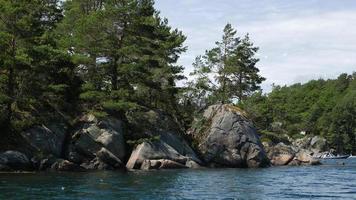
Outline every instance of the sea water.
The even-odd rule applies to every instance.
[[[78,199],[99,200],[122,199],[244,199],[261,199],[265,200],[280,199],[356,199],[356,159],[347,159],[343,160],[329,160],[320,166],[282,167],[274,167],[263,169],[210,169],[188,170],[170,170],[126,172],[103,172],[81,173],[54,173],[0,174],[0,199]]]

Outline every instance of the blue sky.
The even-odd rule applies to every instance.
[[[351,73],[356,70],[356,0],[226,0],[156,0],[156,8],[161,11],[162,16],[168,18],[171,26],[180,29],[188,38],[185,45],[190,49],[181,57],[180,62],[186,69],[184,74],[188,75],[192,68],[191,64],[196,56],[203,54],[205,50],[214,47],[214,43],[221,38],[223,28],[229,21],[238,31],[239,35],[250,33],[251,38],[260,49],[257,57],[261,59],[258,65],[263,76],[268,79],[261,85],[265,91],[270,91],[272,83],[281,85],[307,81],[311,79],[324,78],[333,78],[344,72]]]

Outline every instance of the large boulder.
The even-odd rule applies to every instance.
[[[213,166],[238,167],[264,167],[269,165],[269,161],[261,143],[258,134],[251,121],[247,117],[245,113],[237,107],[230,105],[224,105],[220,104],[211,106],[205,111],[201,119],[196,120],[194,128],[189,133],[198,143],[198,148],[205,162]]]
[[[293,145],[294,146],[300,149],[304,149],[312,151],[315,154],[320,154],[320,153],[328,150],[327,140],[324,138],[320,136],[315,136],[313,137],[307,136],[296,140],[292,143]]]
[[[20,152],[16,151],[7,151],[0,154],[0,169],[7,171],[14,170],[31,170],[32,168],[31,162],[30,161],[26,155]]]
[[[85,115],[81,120],[81,124],[72,136],[71,143],[69,147],[68,156],[67,156],[69,161],[79,164],[86,163],[95,163],[102,162],[107,164],[114,168],[119,168],[123,167],[122,160],[124,160],[126,155],[125,146],[124,133],[121,120],[114,118],[109,117],[102,120],[98,119],[92,115]],[[90,166],[98,166],[97,164]]]
[[[314,152],[311,151],[306,149],[302,149],[291,145],[287,145],[283,143],[278,143],[277,145],[273,146],[266,145],[265,148],[269,159],[271,160],[271,164],[275,166],[279,166],[288,165],[292,166],[307,165],[315,165],[320,164],[320,161],[314,158]]]
[[[304,137],[302,138],[296,139],[296,140],[292,142],[292,145],[295,147],[302,149],[308,149],[310,145],[311,138],[309,137]]]
[[[317,159],[314,158],[314,152],[313,152],[309,150],[304,149],[300,149],[298,153],[297,153],[295,158],[293,158],[301,163],[299,164],[310,165],[318,165],[322,163]]]
[[[279,143],[278,145],[265,147],[268,157],[271,161],[271,164],[277,166],[288,165],[294,158],[296,154],[296,151],[290,146],[286,145],[283,143]]]
[[[327,140],[324,138],[319,136],[315,136],[311,139],[310,144],[310,149],[315,153],[320,153],[326,151],[327,151],[328,147],[327,146]]]
[[[46,125],[36,126],[28,130],[21,133],[22,137],[33,147],[39,152],[42,154],[49,155],[53,155],[59,157],[61,156],[63,149],[63,147],[66,136],[67,127],[65,123],[61,123],[59,122],[57,123],[52,123],[48,125]]]
[[[172,146],[164,140],[165,136],[163,136],[160,140],[156,141],[152,141],[144,142],[140,144],[136,147],[132,153],[130,158],[126,165],[127,169],[147,169],[170,168],[196,168],[200,166],[201,162],[197,157],[193,151],[189,146],[184,147],[186,144],[179,139],[174,139],[175,142]],[[171,135],[166,137],[168,138],[180,137],[169,134],[171,133],[165,133]],[[182,146],[179,148],[175,150],[174,146]],[[172,142],[170,139],[168,142]]]
[[[134,149],[126,165],[126,169],[152,169],[175,168],[198,168],[202,163],[196,154],[183,137],[181,129],[176,119],[169,115],[161,111],[147,110],[135,113],[130,113],[127,117],[132,128],[130,135],[135,136],[137,141],[139,141],[145,138],[144,142],[139,143]]]

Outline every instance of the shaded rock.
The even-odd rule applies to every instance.
[[[191,160],[197,163],[197,164],[202,163],[194,151],[184,139],[178,134],[180,133],[173,133],[165,132],[160,134],[160,140],[165,143],[171,147],[181,155],[190,159],[187,160]]]
[[[106,163],[111,166],[115,169],[122,168],[124,167],[124,165],[119,158],[118,158],[113,154],[111,152],[104,148],[101,149],[101,150],[96,153],[97,158],[103,162]]]
[[[60,157],[62,153],[63,144],[65,140],[67,127],[64,123],[53,123],[46,126],[45,125],[39,126],[34,127],[28,130],[21,133],[22,137],[33,147],[38,151],[43,153],[46,154],[51,154]]]
[[[32,169],[32,165],[30,161],[26,155],[20,152],[16,151],[7,151],[5,152],[0,154],[0,165],[2,165],[4,169],[10,168],[12,170],[30,170]]]
[[[310,145],[311,139],[310,137],[306,137],[298,139],[294,141],[293,141],[292,145],[300,149],[308,149]]]
[[[88,170],[114,170],[114,168],[108,164],[102,161],[98,158],[95,158],[89,162],[84,163],[83,162],[80,166]]]
[[[299,139],[298,139],[293,142],[293,146],[294,146],[300,149],[304,149],[312,151],[315,154],[319,154],[328,150],[328,145],[326,139],[320,136],[313,136],[315,137],[306,136],[306,137]]]
[[[148,142],[144,142],[136,147],[132,153],[130,158],[126,165],[126,168],[131,169],[146,169],[155,168],[155,166],[159,168],[171,168],[175,166],[179,168],[185,168],[189,166],[189,161],[194,161],[198,166],[199,159],[196,163],[196,158],[187,156],[181,154],[177,151],[171,146],[164,142],[165,141],[159,140],[161,141]],[[153,164],[149,162],[156,162],[162,162]],[[174,165],[175,163],[179,163],[179,165]],[[153,160],[160,160],[158,161],[151,161]],[[190,166],[194,166],[191,164],[190,162]],[[168,162],[168,160],[171,161],[173,162]]]
[[[174,161],[185,164],[188,159],[188,158],[181,155],[174,149],[172,147],[165,143],[161,141],[156,141],[154,142],[144,142],[136,147],[132,153],[130,158],[126,165],[127,169],[140,169],[142,164],[146,160],[157,160],[166,159]]]
[[[35,170],[39,170],[40,166],[41,159],[37,157],[32,157],[30,160],[30,161],[32,165]]]
[[[81,164],[82,163],[87,162],[87,161],[95,158],[95,155],[91,154],[89,155],[85,155],[85,152],[79,153],[80,149],[75,149],[75,147],[74,145],[70,145],[68,149],[68,153],[67,158],[68,160],[77,164]]]
[[[86,115],[82,119],[83,126],[74,134],[72,139],[73,143],[75,149],[79,149],[79,152],[83,153],[87,155],[95,157],[95,153],[101,150],[102,146],[120,159],[124,159],[125,155],[125,140],[124,142],[122,123],[120,120],[113,118],[107,118],[103,120],[99,120],[92,115]]]
[[[268,156],[271,161],[271,164],[277,166],[288,165],[294,158],[296,154],[296,151],[290,146],[283,143],[279,143],[279,144],[270,147],[266,147],[266,149]]]
[[[86,115],[81,120],[81,125],[75,132],[72,137],[72,140],[68,150],[67,157],[70,161],[83,166],[87,169],[115,169],[125,167],[121,160],[125,159],[126,154],[125,147],[126,144],[123,136],[124,134],[121,120],[109,117],[102,120],[99,120],[92,115]]]
[[[318,160],[314,158],[314,152],[310,150],[305,149],[301,149],[297,147],[286,145],[284,143],[280,143],[274,146],[270,146],[266,147],[266,150],[271,161],[272,165],[276,166],[287,165],[291,166],[310,165],[318,165],[322,163]]]
[[[147,141],[142,143],[135,147],[126,165],[127,169],[147,169],[170,168],[186,168],[187,166],[196,167],[195,164],[199,165],[202,163],[196,154],[182,136],[179,123],[171,116],[159,111],[147,110],[136,113],[132,113],[127,116],[129,122],[132,128],[133,133],[131,135],[141,138],[147,138]]]
[[[67,160],[59,159],[54,163],[52,164],[51,169],[51,170],[60,171],[77,172],[85,171],[86,170],[82,167]]]
[[[163,169],[175,169],[184,168],[188,168],[187,166],[177,162],[170,160],[162,160],[161,162],[161,166],[158,168]]]
[[[312,138],[310,143],[310,147],[314,153],[318,153],[322,152],[327,151],[327,143],[326,139],[319,136],[316,136]]]
[[[314,153],[310,151],[305,149],[302,149],[296,154],[295,159],[300,161],[304,163],[310,163],[311,160],[313,160],[312,154]]]
[[[159,160],[145,160],[142,164],[140,169],[143,170],[160,169],[173,169],[188,168],[187,166],[183,165],[182,164],[171,160],[161,159]]]
[[[188,160],[185,165],[187,167],[193,169],[197,169],[202,168],[202,166],[196,162],[192,160]]]
[[[53,164],[57,161],[57,158],[56,158],[52,156],[41,160],[39,168],[39,170],[45,170],[50,169]]]
[[[161,165],[162,164],[160,160],[144,160],[140,168],[142,170],[146,170],[159,169],[159,168]]]
[[[269,161],[261,143],[258,134],[251,121],[248,120],[245,113],[237,107],[229,105],[212,105],[204,113],[202,119],[196,120],[195,124],[200,124],[190,131],[190,133],[197,142],[199,143],[198,148],[205,162],[211,165],[216,166],[239,167],[264,167],[269,165]]]
[[[301,161],[297,160],[293,160],[287,164],[290,166],[300,166],[302,164]]]
[[[0,164],[0,171],[12,171],[12,170],[9,166],[2,164]]]
[[[281,154],[279,155],[274,157],[272,161],[271,162],[273,165],[278,166],[286,165],[288,164],[293,160],[294,156],[295,155],[289,154]]]
[[[248,151],[246,160],[247,162],[247,167],[252,168],[257,168],[261,166],[266,165],[264,164],[260,164],[266,162],[266,164],[269,163],[270,162],[266,159],[266,155],[264,150],[261,146],[252,143],[249,147],[249,151]]]

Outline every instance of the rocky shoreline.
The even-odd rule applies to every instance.
[[[0,154],[0,171],[72,171],[77,172],[99,170],[140,170],[211,167],[250,168],[289,165],[310,165],[321,164],[313,157],[325,149],[324,140],[320,138],[312,138],[305,141],[299,140],[289,145],[281,143],[277,144],[261,143],[259,136],[251,121],[247,118],[245,112],[236,107],[222,104],[211,106],[204,111],[201,118],[195,120],[191,129],[186,133],[182,132],[175,120],[168,116],[158,111],[149,110],[143,113],[139,117],[131,116],[131,121],[124,123],[130,123],[131,130],[127,130],[123,121],[113,117],[107,117],[101,120],[91,115],[84,115],[73,128],[69,130],[65,123],[51,123],[34,127],[20,134],[26,144],[20,144],[28,146],[27,150],[8,149]],[[130,149],[127,137],[138,133],[144,140],[136,140],[134,145]]]

